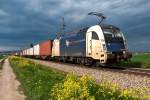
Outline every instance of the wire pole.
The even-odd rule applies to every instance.
[[[66,25],[65,24],[64,17],[62,17],[62,35],[65,35],[65,29]]]

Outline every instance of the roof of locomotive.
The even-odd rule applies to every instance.
[[[102,28],[107,29],[112,29],[121,30],[119,28],[113,25],[103,24],[98,25]],[[72,34],[82,32],[86,32],[88,28],[91,28],[89,27],[84,27],[84,28],[74,31],[67,33],[68,34],[74,33]]]
[[[91,27],[85,27],[83,28],[75,31],[64,33],[66,34],[60,37],[63,38],[69,37],[75,35],[79,33],[86,33],[86,31],[89,30],[87,29]],[[119,30],[119,31],[121,30],[117,27],[113,25],[103,24],[98,25],[103,29],[112,29]]]
[[[119,28],[113,25],[102,24],[99,26],[103,29],[110,29],[121,30]]]

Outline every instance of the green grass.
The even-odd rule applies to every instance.
[[[27,97],[26,99],[29,100],[48,100],[50,93],[51,90],[54,85],[62,81],[66,75],[64,72],[59,71],[52,69],[46,68],[43,66],[21,58],[16,57],[12,57],[8,60],[10,60],[10,63],[13,69],[16,74],[18,79],[21,83],[21,88],[22,88],[24,92]]]
[[[5,57],[2,55],[0,55],[0,60],[1,60],[3,61],[0,62],[0,70],[2,70],[2,67],[4,60],[1,59],[3,59]]]
[[[0,63],[0,70],[2,70],[3,62],[2,60]]]
[[[150,63],[150,54],[137,54],[132,56],[134,57],[130,60],[134,61],[148,63]]]
[[[142,68],[150,68],[150,54],[134,54],[132,58],[131,57],[131,62],[124,62],[124,61],[116,64],[114,65],[118,65],[124,67],[129,67]]]
[[[2,55],[0,55],[0,59],[3,59],[5,57]]]

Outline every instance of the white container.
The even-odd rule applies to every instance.
[[[27,49],[27,55],[30,55],[30,49],[31,48]]]
[[[24,51],[24,55],[26,55],[26,48]]]
[[[34,55],[39,55],[40,48],[39,44],[35,45],[34,45],[33,49],[34,51]]]
[[[17,51],[15,54],[16,55],[18,55]]]
[[[27,55],[27,50],[25,49],[24,51],[24,55]]]
[[[29,51],[29,55],[33,55],[33,48],[30,48]]]
[[[52,57],[56,56],[60,56],[60,48],[59,44],[60,46],[60,41],[57,39],[56,38],[53,42],[52,53]]]
[[[23,50],[21,51],[20,52],[20,56],[24,55],[23,54]]]
[[[23,55],[26,55],[26,50],[25,48]]]
[[[25,55],[25,50],[22,50],[22,55]]]

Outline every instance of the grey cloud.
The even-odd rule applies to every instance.
[[[9,46],[11,50],[16,48],[20,48],[28,46],[29,43],[37,43],[41,41],[49,38],[53,38],[55,37],[57,32],[61,32],[61,18],[65,16],[66,27],[66,31],[69,31],[77,29],[81,27],[93,25],[97,23],[97,19],[95,17],[86,15],[91,11],[101,11],[109,18],[104,22],[109,24],[113,24],[121,28],[128,40],[129,47],[133,50],[132,48],[135,43],[138,44],[142,44],[138,46],[137,46],[136,50],[140,50],[145,46],[144,50],[149,50],[150,48],[150,47],[147,46],[150,45],[150,43],[147,39],[143,39],[150,35],[150,29],[149,31],[150,23],[149,17],[150,18],[149,12],[150,6],[150,1],[146,0],[110,0],[69,0],[26,0],[1,0],[0,3],[0,36],[1,34],[0,41],[0,47],[6,48],[8,50]],[[142,37],[144,38],[140,38],[140,42],[138,37]],[[141,43],[142,39],[144,42]]]

